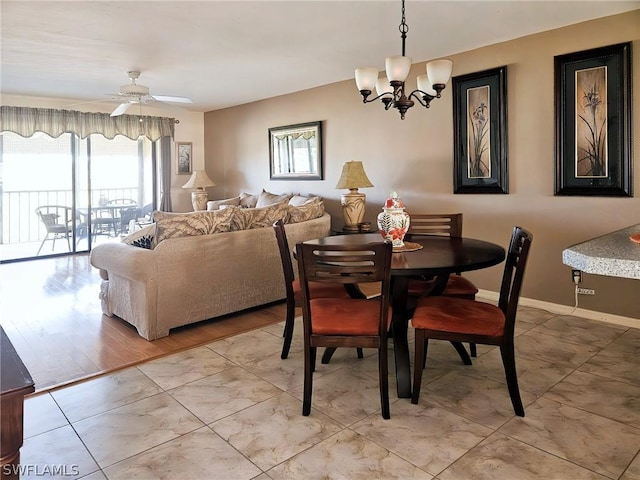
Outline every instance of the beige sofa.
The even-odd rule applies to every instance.
[[[273,228],[252,228],[252,229],[166,239],[162,241],[152,250],[117,242],[97,245],[91,252],[90,264],[99,269],[104,281],[101,290],[103,312],[108,315],[116,315],[133,325],[142,337],[152,340],[168,335],[170,329],[276,301],[285,298],[284,280]],[[325,212],[320,218],[285,225],[290,247],[302,241],[329,235],[331,219]]]

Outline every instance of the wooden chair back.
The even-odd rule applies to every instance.
[[[411,236],[426,235],[438,235],[456,237],[462,237],[462,224],[463,218],[462,213],[444,214],[414,214],[410,213],[410,226],[407,235]]]
[[[508,250],[506,256],[505,266],[500,289],[500,293],[498,307],[504,312],[506,320],[505,331],[505,337],[513,337],[515,320],[526,264],[533,236],[530,232],[516,225],[513,230]]]
[[[282,220],[280,219],[273,224],[273,226],[277,242],[278,249],[282,264],[287,297],[292,299],[294,295],[293,288],[293,282],[295,278],[293,264],[285,230],[285,226]]]

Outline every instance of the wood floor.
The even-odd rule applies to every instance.
[[[98,296],[100,280],[97,270],[89,265],[87,254],[19,262],[0,265],[0,322],[35,381],[36,393],[104,373],[112,371],[222,338],[284,320],[285,304],[281,303],[172,330],[169,336],[150,342],[140,337],[132,326],[117,317],[110,318],[102,315]]]

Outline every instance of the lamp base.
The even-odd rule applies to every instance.
[[[365,194],[361,193],[356,189],[350,189],[350,191],[341,196],[341,202],[345,224],[342,230],[349,231],[358,231],[359,225],[363,222],[366,204],[365,203],[366,198]]]
[[[203,190],[197,190],[191,193],[192,204],[194,211],[202,211],[206,210],[207,206],[208,198],[208,193]]]

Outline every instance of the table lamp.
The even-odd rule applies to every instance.
[[[344,193],[341,197],[341,202],[345,224],[344,223],[343,231],[359,231],[359,225],[363,222],[365,210],[365,194],[358,191],[359,188],[373,187],[365,172],[361,161],[350,161],[344,163],[341,176],[336,186],[340,189],[344,188],[349,189],[349,193]]]
[[[192,174],[188,182],[183,185],[182,188],[195,188],[196,190],[191,193],[192,203],[194,211],[199,211],[206,210],[207,207],[208,195],[204,188],[215,186],[215,184],[208,176],[205,170],[195,170]]]

